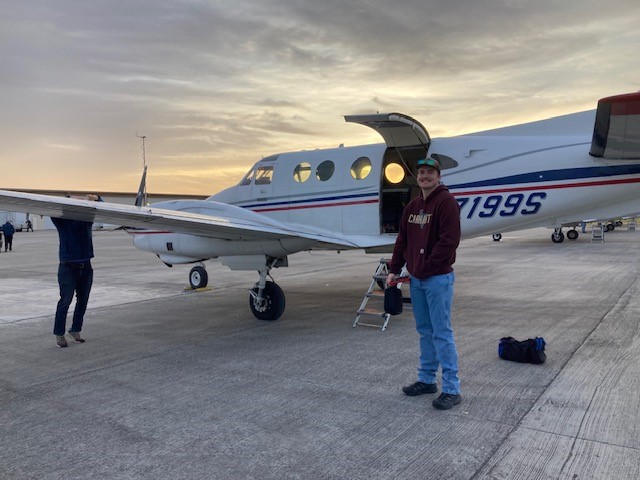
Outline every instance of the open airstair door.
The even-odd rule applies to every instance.
[[[420,123],[409,116],[397,113],[385,114],[350,115],[344,117],[346,122],[357,123],[370,127],[380,134],[386,142],[387,146],[382,164],[380,191],[380,233],[388,233],[393,234],[399,232],[399,224],[403,208],[419,191],[413,174],[417,160],[427,157],[431,140],[427,131]]]
[[[422,146],[425,154],[428,150],[431,140],[427,131],[418,121],[406,115],[397,113],[390,113],[386,114],[348,115],[344,117],[346,122],[357,123],[370,127],[381,135],[389,148],[396,148]]]

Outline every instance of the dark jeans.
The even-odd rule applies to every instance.
[[[12,250],[12,245],[13,235],[9,236],[5,235],[5,251],[10,250]]]
[[[57,305],[53,334],[56,335],[64,335],[66,326],[66,319],[69,307],[73,299],[74,293],[76,293],[76,304],[73,317],[73,322],[69,331],[74,332],[80,332],[82,328],[84,316],[87,306],[93,279],[93,270],[89,261],[82,263],[60,263],[58,271],[58,281],[60,289],[60,299]]]

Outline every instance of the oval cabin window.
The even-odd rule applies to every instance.
[[[299,183],[303,183],[309,179],[311,171],[311,166],[309,162],[302,162],[298,164],[294,170],[293,175],[294,180]]]
[[[329,160],[325,160],[319,165],[316,170],[316,176],[319,181],[326,181],[330,179],[333,175],[335,167],[333,162]]]
[[[370,173],[372,168],[371,166],[371,162],[368,157],[361,157],[352,163],[350,172],[352,177],[357,180],[361,180],[367,177]]]
[[[389,182],[393,184],[398,184],[404,179],[405,175],[405,170],[400,164],[396,163],[391,163],[386,166],[384,171],[385,179]]]

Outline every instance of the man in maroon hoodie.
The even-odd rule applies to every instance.
[[[442,394],[432,402],[435,408],[446,410],[461,402],[460,385],[458,374],[458,359],[450,317],[454,280],[453,264],[461,236],[459,207],[455,199],[446,187],[440,184],[441,175],[439,162],[431,157],[417,161],[417,181],[422,193],[404,208],[399,232],[389,267],[388,284],[393,283],[405,262],[410,275],[410,286],[412,307],[420,340],[420,359],[417,382],[402,389],[406,395],[411,396],[437,392],[436,376],[438,368],[442,367]]]

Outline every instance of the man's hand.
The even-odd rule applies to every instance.
[[[393,273],[389,273],[386,280],[386,284],[387,286],[391,286],[395,283],[395,279],[396,275]]]

